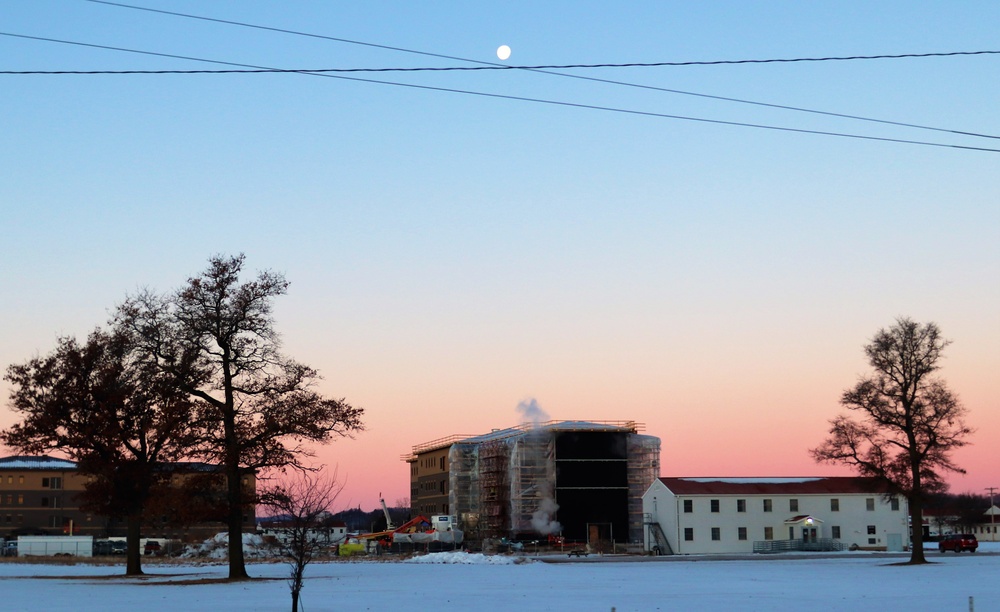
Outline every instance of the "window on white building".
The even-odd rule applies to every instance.
[[[683,509],[684,513],[693,513],[693,500],[687,499],[683,501]]]
[[[738,527],[738,539],[742,541],[748,540],[747,539],[747,528],[745,527]]]
[[[799,510],[799,506],[798,499],[790,499],[789,502],[789,511],[792,512],[798,512]]]
[[[873,498],[867,498],[866,501],[866,510],[869,511],[874,511],[875,509],[875,499]]]
[[[746,512],[746,500],[744,499],[737,499],[737,512]]]
[[[830,501],[830,511],[835,512],[839,511],[839,499],[837,498],[832,498]]]
[[[771,527],[764,527],[764,539],[767,540],[773,540],[773,528]]]
[[[831,529],[831,537],[834,539],[840,539],[841,535],[841,533],[840,526],[832,526]]]
[[[877,529],[875,525],[868,525],[867,528],[867,532],[869,535],[873,535],[877,533]]]
[[[721,540],[721,528],[717,527],[711,527],[711,538],[713,541],[717,541]]]
[[[718,513],[720,510],[720,501],[717,499],[714,499],[710,500],[710,511],[714,513]]]
[[[899,511],[900,509],[900,502],[898,497],[893,497],[890,501],[890,509],[893,511]]]
[[[772,500],[770,499],[763,499],[763,511],[766,512],[771,512],[772,510]]]
[[[693,541],[694,539],[694,535],[693,528],[685,528],[684,531],[684,537],[685,541]]]

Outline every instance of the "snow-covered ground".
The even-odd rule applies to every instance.
[[[455,553],[424,557],[417,563],[354,561],[310,564],[302,601],[307,612],[326,610],[544,610],[607,611],[612,610],[840,610],[968,610],[971,595],[977,610],[1000,610],[1000,544],[982,543],[980,553],[946,554],[928,551],[933,564],[916,567],[893,565],[907,558],[845,552],[825,559],[803,554],[785,557],[714,560],[710,557],[652,558],[622,562],[609,557],[577,563],[511,562],[509,557],[493,558]],[[143,611],[247,610],[278,611],[290,609],[284,564],[250,564],[249,571],[257,580],[231,584],[208,581],[226,577],[225,565],[148,565],[146,578],[124,579],[121,566],[0,564],[3,610],[72,610]]]

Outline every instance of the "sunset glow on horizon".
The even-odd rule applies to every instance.
[[[5,71],[145,71],[273,68],[296,72],[201,74],[6,74],[0,105],[6,123],[0,191],[3,223],[0,367],[51,352],[62,335],[84,336],[129,295],[146,288],[169,292],[203,270],[212,255],[245,253],[247,277],[266,268],[284,273],[291,287],[273,306],[285,354],[320,371],[319,392],[365,408],[365,431],[317,448],[312,464],[336,469],[345,486],[337,505],[370,509],[409,498],[409,470],[401,459],[415,445],[453,434],[479,434],[520,424],[519,403],[532,401],[553,420],[637,421],[662,442],[661,475],[703,477],[849,475],[846,467],[816,464],[808,453],[825,439],[843,392],[870,371],[862,347],[899,317],[938,324],[949,345],[938,373],[968,409],[972,444],[953,453],[965,473],[947,476],[952,492],[981,493],[1000,484],[1000,183],[993,149],[1000,133],[998,55],[697,65],[692,62],[839,57],[993,49],[999,3],[769,3],[765,5],[642,2],[623,5],[583,1],[570,11],[543,3],[273,3],[254,0],[228,4],[150,0],[142,5],[268,28],[242,27],[93,3],[13,3],[3,10],[6,31],[78,45],[0,35]],[[603,68],[527,70],[515,66],[599,65]],[[496,46],[517,51],[499,67]],[[0,427],[14,423],[13,411],[0,408]]]

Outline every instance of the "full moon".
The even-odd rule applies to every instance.
[[[501,45],[496,51],[497,57],[501,60],[507,60],[511,54],[511,50],[509,46],[505,45]]]

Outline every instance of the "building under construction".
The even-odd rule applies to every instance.
[[[552,421],[536,424],[528,424],[475,436],[456,435],[415,446],[404,458],[411,466],[411,507],[414,514],[453,514],[468,540],[500,539],[533,540],[559,535],[569,542],[642,544],[643,540],[642,495],[659,475],[660,438],[640,434],[644,426],[632,421]]]

